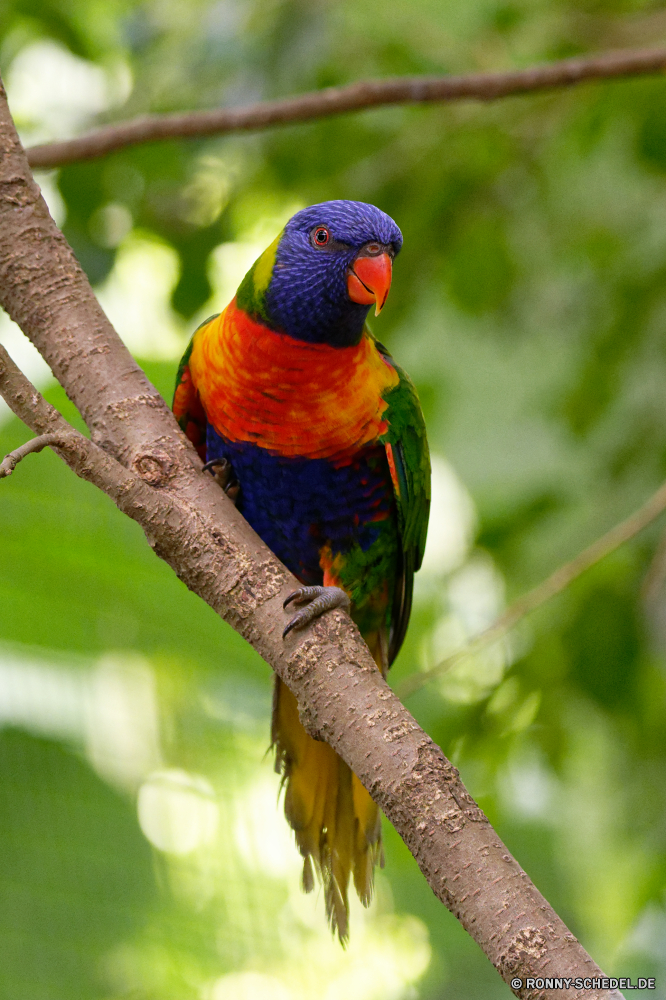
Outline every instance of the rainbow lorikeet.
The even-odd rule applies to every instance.
[[[303,605],[284,630],[301,627],[330,607],[346,605],[384,675],[401,647],[411,610],[413,577],[423,557],[430,501],[430,466],[423,417],[413,384],[365,325],[370,304],[382,309],[390,287],[393,261],[402,244],[402,234],[392,219],[371,204],[333,200],[299,211],[248,272],[228,308],[198,327],[179,368],[173,408],[180,425],[260,537],[305,586],[288,599]],[[351,874],[361,900],[367,905],[372,895],[374,867],[382,853],[379,809],[356,777],[328,744],[313,740],[301,726],[295,697],[276,677],[272,730],[277,766],[286,787],[285,812],[304,858],[303,887],[312,889],[315,870],[323,881],[328,919],[343,941],[347,935],[347,891]]]

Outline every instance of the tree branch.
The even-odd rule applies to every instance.
[[[211,477],[201,472],[202,465],[160,397],[134,363],[99,307],[65,240],[55,226],[32,178],[0,87],[0,302],[39,348],[89,425],[93,440],[83,439],[87,452],[78,466],[66,450],[61,454],[77,473],[100,487],[142,527],[154,551],[170,565],[184,583],[245,637],[295,693],[307,731],[329,742],[357,774],[408,845],[434,892],[473,936],[505,980],[540,976],[589,977],[599,980],[597,986],[560,990],[522,986],[514,989],[518,996],[551,1000],[576,997],[606,998],[619,996],[601,985],[601,972],[508,852],[461,782],[459,774],[386,685],[358,631],[346,614],[336,610],[305,630],[281,637],[286,618],[281,602],[298,583],[257,537]],[[0,359],[0,393],[35,433],[64,433],[67,424],[38,394],[5,354]]]
[[[0,465],[0,478],[8,477],[22,460],[30,454],[40,452],[46,447],[58,448],[64,450],[77,443],[74,435],[55,434],[49,433],[34,438],[5,456]],[[0,355],[6,353],[0,344]]]
[[[469,656],[474,655],[506,635],[521,620],[562,591],[591,567],[639,533],[659,516],[666,508],[666,482],[636,511],[611,529],[581,552],[575,558],[559,567],[546,579],[516,600],[496,621],[465,646],[429,670],[413,675],[405,680],[395,691],[404,700],[431,681],[446,673]],[[652,578],[649,573],[646,581],[648,597],[652,592]]]
[[[78,138],[35,146],[27,150],[30,166],[45,169],[94,158],[131,145],[167,139],[199,137],[241,131],[258,131],[278,125],[308,121],[374,107],[466,100],[492,101],[503,97],[569,86],[591,80],[654,74],[666,69],[666,49],[641,49],[612,52],[594,56],[568,59],[550,64],[538,65],[522,70],[435,77],[409,77],[362,81],[343,87],[326,89],[290,98],[261,102],[243,107],[164,115],[148,115],[129,121],[96,129]]]

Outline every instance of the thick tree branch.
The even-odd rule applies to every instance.
[[[355,626],[342,611],[331,612],[309,629],[281,637],[286,618],[281,602],[298,583],[257,537],[202,466],[163,402],[138,368],[103,315],[71,251],[51,219],[31,176],[0,88],[0,302],[42,352],[86,420],[93,437],[78,468],[67,451],[60,452],[78,474],[104,489],[120,508],[141,525],[151,545],[187,585],[245,637],[295,693],[307,731],[329,742],[356,772],[410,848],[432,888],[484,950],[504,979],[550,976],[598,978],[597,986],[558,990],[524,985],[514,991],[522,997],[558,998],[618,996],[602,985],[598,968],[513,859],[463,785],[457,772],[385,684]],[[64,433],[67,427],[5,355],[0,362],[0,393],[35,433]]]
[[[465,646],[429,670],[410,676],[398,687],[396,692],[401,699],[405,699],[431,681],[445,674],[462,661],[501,639],[525,617],[565,589],[576,579],[598,562],[635,536],[656,519],[666,508],[666,482],[637,510],[611,529],[572,559],[558,568],[542,582],[519,598],[491,625]],[[644,585],[644,597],[651,599],[666,556],[666,544],[662,543]]]
[[[412,77],[362,81],[343,87],[327,89],[285,99],[261,102],[243,107],[165,115],[148,115],[126,122],[99,128],[75,139],[34,146],[27,151],[32,168],[50,168],[101,156],[118,149],[141,143],[174,138],[199,137],[238,131],[255,131],[286,124],[311,120],[374,107],[465,100],[491,101],[504,97],[568,86],[591,80],[654,74],[666,69],[666,49],[643,49],[611,52],[589,57],[574,58],[521,70],[436,77]]]

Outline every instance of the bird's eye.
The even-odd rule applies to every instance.
[[[368,255],[373,256],[379,255],[382,252],[383,248],[379,243],[373,242],[366,245],[365,249]]]
[[[329,230],[323,226],[319,226],[314,231],[312,235],[313,236],[313,240],[316,246],[323,247],[329,243],[331,236]]]

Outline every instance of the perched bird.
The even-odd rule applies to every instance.
[[[422,561],[430,502],[430,463],[421,409],[412,383],[365,325],[369,306],[383,307],[390,289],[393,261],[402,246],[402,234],[391,218],[372,205],[350,201],[330,201],[298,211],[249,271],[229,306],[197,329],[179,368],[173,408],[181,427],[222,483],[252,527],[304,586],[286,601],[303,605],[284,630],[302,627],[329,608],[347,605],[384,676],[401,647],[410,615],[414,572]],[[329,745],[312,739],[300,724],[296,699],[276,677],[272,729],[277,768],[286,787],[285,812],[304,860],[303,888],[310,892],[316,872],[323,883],[328,921],[344,943],[348,933],[348,886],[351,875],[363,904],[371,900],[375,863],[383,863],[379,809],[358,779]]]

